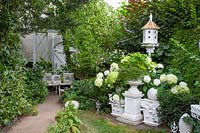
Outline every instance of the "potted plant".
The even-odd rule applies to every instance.
[[[151,58],[144,54],[142,54],[138,52],[134,53],[133,53],[126,56],[122,59],[120,65],[120,69],[119,73],[120,79],[122,79],[123,80],[125,84],[130,84],[131,88],[129,90],[130,93],[134,93],[135,94],[140,93],[138,89],[137,90],[137,86],[142,84],[142,76],[146,75],[147,74],[149,69],[153,70],[157,65],[153,61],[152,63]]]

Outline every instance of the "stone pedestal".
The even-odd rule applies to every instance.
[[[159,107],[159,102],[157,101],[152,100],[148,99],[142,99],[141,104],[142,109],[144,117],[143,123],[147,125],[154,126],[159,126],[161,124],[160,119],[159,119],[157,110]]]
[[[142,123],[143,117],[141,113],[141,107],[140,109],[141,103],[141,99],[143,96],[143,95],[137,88],[137,86],[141,84],[141,81],[131,81],[127,82],[131,85],[131,87],[127,92],[126,90],[124,94],[123,92],[123,94],[125,98],[125,102],[124,113],[119,117],[116,119],[122,122],[128,123],[130,124],[137,125],[141,123]]]

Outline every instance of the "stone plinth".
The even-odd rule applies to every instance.
[[[116,119],[119,120],[119,121],[135,125],[141,124],[143,119],[143,117],[141,113],[141,107],[140,109],[141,103],[141,98],[143,95],[142,93],[138,93],[134,94],[135,93],[130,93],[130,91],[127,91],[123,94],[125,98],[125,104],[124,113],[121,115],[122,116]]]

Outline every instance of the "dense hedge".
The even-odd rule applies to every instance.
[[[158,98],[160,105],[159,114],[162,121],[167,123],[168,125],[172,124],[173,121],[176,121],[178,123],[179,120],[181,116],[185,113],[191,114],[190,113],[190,106],[191,104],[195,104],[199,103],[200,97],[200,93],[195,94],[193,93],[172,94],[170,90],[168,89],[164,90],[161,90],[159,94],[158,92]]]
[[[48,90],[46,85],[44,81],[43,82],[43,77],[44,73],[42,71],[43,67],[38,66],[36,67],[35,68],[35,69],[30,68],[26,70],[25,77],[26,88],[26,92],[25,92],[27,97],[30,102],[31,100],[31,103],[36,104],[40,103],[44,101],[48,93]]]
[[[176,68],[181,71],[182,74],[185,80],[193,87],[194,82],[196,81],[200,81],[200,73],[199,69],[200,63],[200,58],[199,54],[198,41],[200,37],[200,28],[195,28],[193,29],[177,29],[173,35],[173,39],[170,40],[170,52],[171,56],[168,58],[169,66],[167,67],[171,67]]]
[[[32,106],[28,101],[27,97],[25,93],[26,88],[25,87],[24,76],[22,72],[16,71],[5,71],[2,75],[1,73],[0,88],[0,126],[10,124],[11,120],[13,120],[16,116],[21,115],[25,113],[29,113],[29,110]]]

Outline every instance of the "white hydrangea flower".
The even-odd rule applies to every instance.
[[[65,107],[68,107],[70,103],[71,104],[72,104],[76,110],[77,109],[79,108],[79,102],[78,102],[74,100],[70,100],[72,101],[68,101],[65,103]]]
[[[105,70],[107,71],[104,71],[104,75],[106,76],[109,75],[110,71],[109,73],[109,70]]]
[[[103,83],[103,79],[101,78],[97,78],[95,81],[95,86],[100,87],[101,87]]]
[[[179,85],[184,88],[187,87],[187,83],[185,82],[180,82]]]
[[[147,83],[149,83],[151,81],[151,77],[147,75],[145,77],[144,75],[143,81]]]
[[[178,80],[178,79],[175,75],[171,74],[170,74],[166,76],[167,80],[168,83],[171,84],[176,84]]]
[[[174,86],[172,89],[171,87],[171,91],[173,94],[177,94],[178,92]]]
[[[41,17],[42,18],[46,18],[49,17],[45,14],[41,14],[40,18]]]
[[[163,64],[159,63],[157,66],[157,68],[163,69],[164,68]]]
[[[112,98],[115,102],[119,102],[120,98],[119,95],[115,94],[114,94]]]
[[[110,71],[118,71],[119,69],[119,67],[117,63],[112,63],[110,69]]]
[[[166,80],[166,76],[167,75],[163,74],[159,76],[161,77],[159,78],[161,82],[165,82],[167,79]]]
[[[179,85],[174,86],[171,90],[171,91],[173,94],[184,93],[189,93],[190,91],[188,87],[184,87],[184,88]]]
[[[98,73],[96,77],[99,78],[103,78],[103,73],[101,72],[99,73]]]
[[[161,83],[159,79],[154,79],[153,83],[154,83],[155,86],[161,85],[159,84]]]

